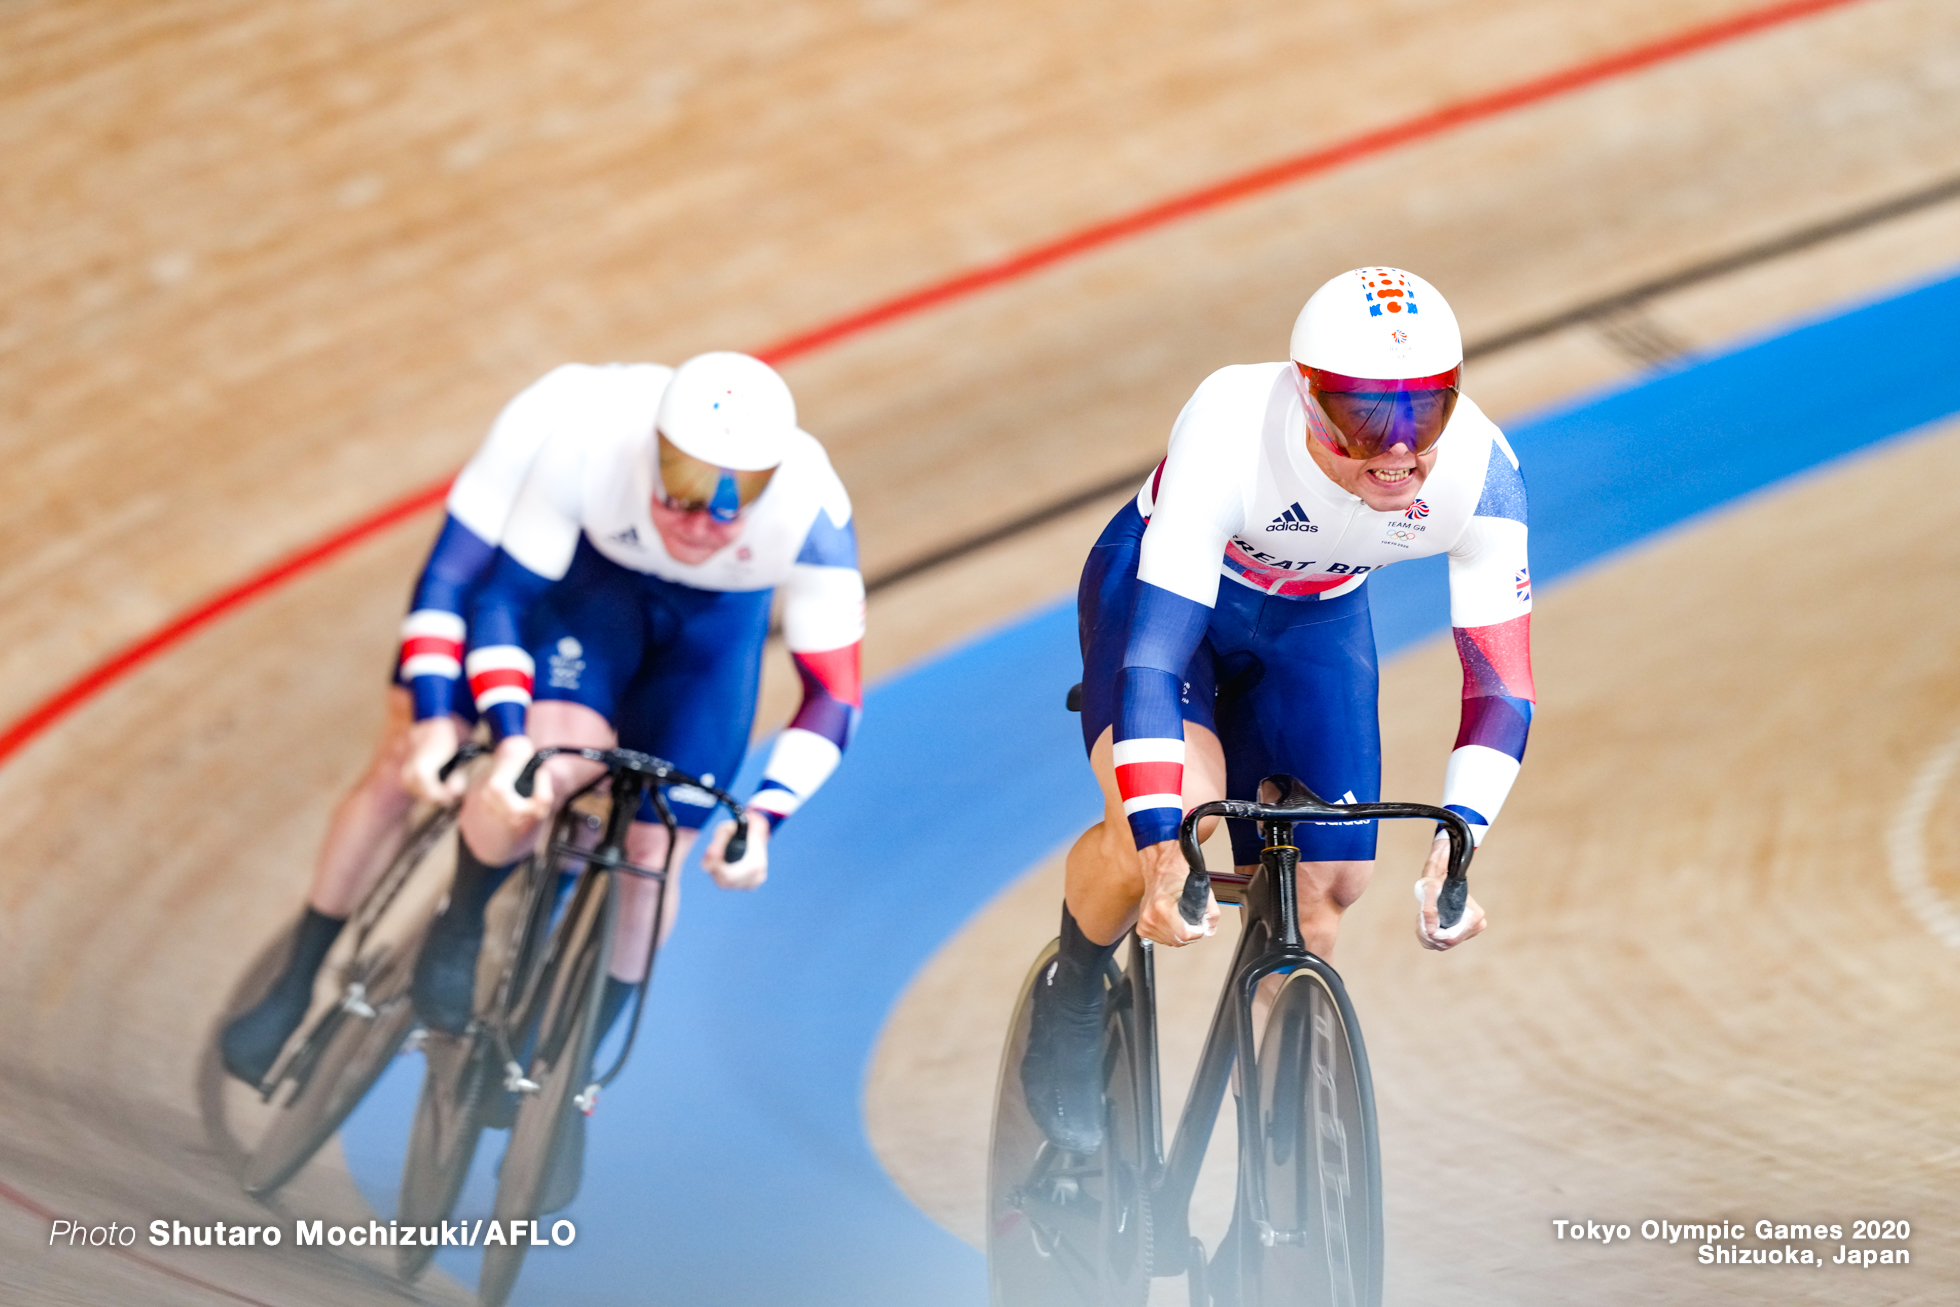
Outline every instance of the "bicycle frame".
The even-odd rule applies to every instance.
[[[269,1102],[288,1080],[303,1089],[313,1073],[314,1061],[340,1021],[349,1017],[372,1021],[377,1015],[367,986],[376,974],[368,946],[372,933],[412,878],[429,846],[448,832],[456,809],[454,805],[428,808],[410,827],[380,877],[356,906],[344,934],[349,941],[340,975],[341,997],[308,1026],[304,1038],[271,1066],[256,1089],[262,1101]],[[438,773],[444,780],[457,768],[489,752],[486,746],[465,742]]]
[[[1292,842],[1295,821],[1419,818],[1440,822],[1451,841],[1451,865],[1444,891],[1449,923],[1460,917],[1467,894],[1467,871],[1474,849],[1465,820],[1443,808],[1411,804],[1328,805],[1295,780],[1289,800],[1273,804],[1228,800],[1199,805],[1185,818],[1180,831],[1180,846],[1191,869],[1184,902],[1195,884],[1201,912],[1210,881],[1196,834],[1197,823],[1211,816],[1263,822],[1265,843],[1259,869],[1244,885],[1247,921],[1209,1028],[1192,1085],[1167,1154],[1164,1144],[1152,943],[1132,933],[1129,966],[1136,1013],[1138,1057],[1142,1072],[1138,1098],[1149,1126],[1148,1187],[1158,1226],[1153,1274],[1170,1276],[1185,1271],[1190,1246],[1189,1205],[1235,1063],[1249,1070],[1240,1077],[1239,1123],[1240,1165],[1250,1229],[1266,1244],[1293,1241],[1299,1232],[1275,1230],[1268,1221],[1263,1169],[1255,1163],[1261,1113],[1259,1078],[1248,1071],[1255,1065],[1254,997],[1265,976],[1305,969],[1334,979],[1329,989],[1347,1003],[1332,967],[1305,948],[1298,929],[1297,849]]]
[[[584,866],[574,896],[584,891],[585,877],[624,872],[662,885],[652,926],[656,952],[668,897],[663,889],[673,871],[679,826],[662,788],[668,785],[688,785],[709,794],[731,811],[738,828],[727,849],[731,862],[742,858],[746,844],[745,808],[729,794],[682,772],[663,760],[633,750],[547,747],[536,752],[515,782],[519,794],[530,794],[537,769],[555,755],[575,756],[600,764],[606,769],[571,793],[560,807],[530,892],[534,897],[522,917],[522,936],[501,976],[493,1012],[500,1015],[490,1031],[498,1057],[504,1062],[505,1089],[525,1093],[536,1089],[515,1051],[523,1030],[532,1022],[538,1001],[558,996],[550,986],[560,969],[556,935],[544,935],[556,897],[554,869],[560,859]],[[625,857],[627,838],[643,798],[649,799],[668,836],[663,864],[658,870],[633,863]],[[612,789],[606,823],[598,844],[588,850],[561,836],[575,802],[604,784]],[[610,1083],[622,1071],[634,1044],[654,961],[650,952],[647,975],[639,983],[625,1043],[611,1067],[587,1089],[587,1095]],[[539,946],[553,946],[540,965],[531,965]],[[610,882],[600,892],[611,893]],[[589,1111],[590,1100],[579,1103]]]

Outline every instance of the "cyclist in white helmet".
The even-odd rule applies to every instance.
[[[1216,901],[1196,926],[1182,920],[1177,903],[1187,873],[1175,839],[1184,812],[1217,797],[1250,799],[1263,776],[1290,773],[1333,802],[1373,802],[1379,797],[1378,674],[1366,583],[1369,573],[1406,558],[1448,554],[1451,618],[1464,675],[1461,726],[1444,775],[1443,804],[1465,817],[1480,843],[1517,775],[1533,710],[1525,489],[1516,458],[1499,429],[1460,391],[1462,343],[1452,310],[1430,284],[1400,269],[1374,267],[1345,272],[1318,289],[1297,318],[1289,361],[1226,367],[1204,380],[1175,421],[1166,458],[1092,548],[1080,585],[1084,745],[1105,797],[1105,815],[1069,852],[1059,957],[1038,981],[1022,1078],[1029,1108],[1056,1146],[1087,1153],[1101,1143],[1102,964],[1128,929],[1165,946],[1184,946],[1215,931]],[[1300,926],[1307,948],[1330,955],[1343,911],[1361,895],[1374,868],[1374,823],[1298,823]],[[1456,929],[1440,930],[1435,903],[1447,868],[1448,843],[1438,836],[1417,887],[1419,940],[1429,949],[1450,949],[1485,929],[1484,911],[1472,900]],[[1234,824],[1234,861],[1247,874],[1258,865],[1257,836]]]
[[[319,968],[354,910],[401,846],[415,798],[444,802],[455,796],[435,775],[476,722],[476,712],[460,673],[468,613],[495,553],[516,495],[551,427],[552,396],[573,373],[560,369],[509,401],[447,494],[445,522],[419,575],[399,639],[383,732],[366,768],[337,806],[319,850],[305,907],[295,928],[285,964],[263,998],[221,1031],[220,1051],[228,1071],[249,1083],[258,1085],[309,1008]]]
[[[783,589],[782,632],[805,686],[798,713],[776,741],[749,809],[749,849],[737,864],[721,859],[734,823],[719,824],[703,863],[724,888],[756,888],[766,875],[770,833],[827,779],[848,743],[861,707],[859,660],[864,600],[849,499],[817,441],[798,428],[791,392],[772,368],[747,355],[710,352],[672,369],[650,364],[581,368],[556,400],[556,422],[512,508],[493,567],[473,606],[465,668],[477,707],[498,740],[492,766],[463,802],[454,886],[418,961],[412,993],[419,1013],[432,1028],[453,1033],[468,1025],[486,900],[533,843],[554,802],[593,765],[562,757],[541,770],[531,797],[516,794],[514,777],[540,745],[623,746],[654,754],[715,785],[731,782],[750,737],[773,591]],[[658,891],[646,880],[626,877],[601,1012],[600,1039],[646,974]],[[627,857],[658,867],[666,854],[666,831],[646,809],[629,833]],[[681,824],[675,860],[685,855],[713,808],[678,788],[668,795]],[[674,921],[675,876],[664,921]]]

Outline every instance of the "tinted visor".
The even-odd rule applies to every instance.
[[[731,522],[764,492],[777,469],[745,470],[722,468],[683,452],[662,434],[657,433],[659,484],[655,494],[668,509],[683,513],[708,512],[716,521]]]
[[[1428,453],[1440,438],[1457,403],[1461,366],[1433,376],[1402,379],[1364,379],[1298,365],[1306,386],[1310,429],[1336,452],[1347,458],[1369,459],[1402,444],[1415,454]]]

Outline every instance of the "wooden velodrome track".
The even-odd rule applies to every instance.
[[[0,5],[0,139],[5,142],[0,720],[14,722],[90,667],[232,584],[453,470],[505,397],[563,359],[658,358],[768,342],[1210,182],[1745,13],[1739,3],[993,4],[256,6],[209,3]],[[1845,554],[1806,549],[1824,483],[1811,481],[1628,555],[1540,598],[1541,726],[1516,797],[1479,868],[1492,935],[1445,963],[1413,948],[1399,870],[1358,909],[1340,959],[1363,996],[1382,1095],[1399,1286],[1411,1301],[1942,1301],[1960,1272],[1955,956],[1896,899],[1884,875],[1887,831],[1929,756],[1960,722],[1960,618],[1947,603],[1960,509],[1928,493],[1960,469],[1952,432],[1831,474],[1872,530]],[[1476,340],[1945,181],[1960,164],[1960,13],[1937,0],[1826,4],[1371,152],[787,360],[802,412],[853,490],[868,572],[889,571],[1147,462],[1189,388],[1219,363],[1276,357],[1301,297],[1334,270],[1397,262],[1443,286]],[[121,676],[7,757],[0,1069],[0,1298],[28,1302],[399,1302],[377,1259],[96,1254],[45,1248],[49,1217],[253,1219],[200,1115],[203,1041],[242,966],[291,916],[328,809],[369,748],[392,625],[434,519],[426,511],[329,558]],[[1625,375],[1661,355],[1747,333],[1960,261],[1960,203],[1929,204],[1489,355],[1468,387],[1499,418]],[[902,1185],[957,1232],[975,1232],[972,1164],[1004,996],[1053,918],[1053,886],[1037,881],[1005,898],[950,945],[895,1015],[867,1092],[871,1132]],[[866,653],[874,676],[1061,594],[1115,495],[878,593]],[[1550,1241],[1551,1218],[1722,1215],[1915,1221],[1909,1272],[1696,1276],[1684,1249],[1577,1249]],[[1427,794],[1454,723],[1455,672],[1446,649],[1424,647],[1384,676],[1389,792]],[[286,1194],[291,1210],[355,1218],[361,1202],[329,1156]],[[1935,882],[1960,860],[1949,835],[1928,851]],[[1177,959],[1195,973],[1223,959],[1218,946]],[[780,666],[765,717],[788,702]]]

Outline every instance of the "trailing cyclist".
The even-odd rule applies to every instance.
[[[476,709],[460,676],[468,614],[502,537],[505,522],[532,463],[558,418],[558,393],[577,386],[579,368],[560,368],[516,396],[500,413],[478,451],[457,476],[447,495],[445,522],[420,573],[401,631],[383,732],[365,771],[336,807],[319,852],[302,918],[295,929],[286,964],[262,1001],[227,1024],[219,1040],[226,1069],[245,1082],[258,1086],[308,1009],[319,968],[353,912],[400,847],[415,798],[448,803],[459,794],[435,774],[476,724]]]
[[[531,848],[556,799],[590,774],[591,764],[559,757],[540,771],[532,795],[519,796],[513,782],[538,745],[628,747],[659,756],[710,784],[727,785],[741,762],[752,725],[773,591],[783,589],[783,634],[803,683],[802,705],[774,745],[750,808],[748,849],[737,863],[721,857],[735,824],[718,825],[702,863],[724,888],[753,889],[766,878],[769,835],[834,771],[859,716],[864,597],[849,499],[817,440],[798,428],[791,392],[772,368],[746,355],[710,352],[672,369],[650,364],[568,369],[555,394],[552,428],[510,513],[495,560],[473,606],[464,667],[475,702],[498,741],[491,766],[463,800],[454,885],[418,961],[413,993],[419,1015],[434,1030],[458,1034],[470,1023],[486,902]],[[630,876],[619,881],[619,913],[599,1021],[601,1040],[647,973],[659,888]],[[712,798],[682,787],[667,795],[681,826],[674,852],[677,866],[713,810]],[[662,866],[668,835],[645,807],[627,837],[626,857],[643,866]],[[679,877],[670,877],[662,931],[672,926]]]
[[[1443,804],[1465,818],[1480,843],[1516,778],[1533,710],[1525,492],[1516,457],[1498,428],[1459,389],[1463,351],[1456,319],[1441,295],[1414,274],[1379,266],[1341,274],[1317,290],[1296,319],[1288,362],[1223,367],[1201,383],[1173,425],[1167,457],[1094,545],[1079,584],[1083,739],[1105,798],[1104,819],[1078,839],[1068,855],[1059,955],[1037,982],[1022,1080],[1030,1113],[1057,1147],[1093,1153],[1102,1139],[1103,963],[1129,928],[1160,945],[1183,946],[1216,930],[1216,899],[1196,926],[1177,911],[1187,869],[1175,840],[1184,811],[1220,797],[1250,799],[1263,776],[1285,772],[1343,804],[1378,800],[1380,765],[1377,667],[1366,576],[1401,559],[1448,554],[1451,620],[1464,674],[1461,724],[1445,777]],[[1361,895],[1373,870],[1376,834],[1373,822],[1298,824],[1300,932],[1312,953],[1330,955],[1343,911]],[[1448,844],[1439,834],[1417,887],[1420,941],[1447,950],[1485,929],[1484,911],[1472,900],[1454,929],[1438,928],[1436,902],[1448,865]],[[1233,826],[1234,863],[1248,875],[1260,861],[1256,833]]]

